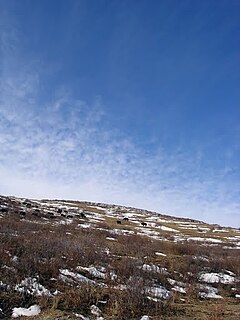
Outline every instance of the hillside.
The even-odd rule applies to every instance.
[[[0,319],[7,319],[24,315],[32,315],[31,319],[76,319],[121,320],[140,319],[144,320],[173,319],[239,319],[240,277],[240,229],[208,224],[200,221],[173,217],[150,211],[120,206],[97,203],[57,200],[34,200],[0,196]]]

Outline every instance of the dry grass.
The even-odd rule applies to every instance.
[[[199,272],[206,270],[210,272],[219,272],[223,270],[230,270],[239,276],[240,272],[239,254],[238,250],[225,250],[222,245],[209,247],[190,242],[175,243],[170,241],[162,241],[136,234],[126,235],[114,234],[115,241],[108,241],[106,237],[113,236],[108,232],[117,227],[116,219],[107,217],[106,221],[97,223],[100,229],[83,229],[77,225],[83,221],[74,220],[69,224],[60,224],[61,218],[56,218],[54,223],[35,217],[30,216],[28,220],[22,219],[12,211],[9,215],[4,216],[0,220],[0,280],[4,283],[8,284],[8,288],[3,288],[0,292],[0,306],[3,310],[6,319],[10,317],[12,308],[16,306],[22,306],[27,307],[35,303],[40,304],[47,319],[48,315],[55,314],[71,314],[75,312],[90,316],[90,307],[93,303],[98,306],[106,319],[119,320],[139,319],[142,315],[147,314],[154,319],[189,319],[184,304],[180,299],[181,295],[175,292],[168,301],[153,301],[148,298],[147,288],[155,284],[160,284],[170,290],[168,277],[188,283],[187,293],[184,297],[185,303],[200,306],[197,287]],[[101,279],[102,286],[91,283],[67,282],[59,280],[59,270],[64,268],[75,272],[77,266],[89,267],[90,265],[105,267],[107,275],[115,271],[116,278]],[[57,290],[60,294],[50,297],[35,297],[25,292],[21,293],[14,291],[15,286],[28,277],[36,277],[40,283],[53,293]],[[206,320],[224,319],[224,311],[228,306],[216,304],[212,308],[212,312]],[[167,268],[168,273],[143,270],[142,266],[147,263],[156,265],[162,268]],[[118,229],[134,230],[135,225],[129,221],[118,226]],[[219,286],[227,297],[231,297],[232,293],[230,286]],[[93,210],[90,206],[75,202],[76,207],[89,211]],[[162,252],[167,256],[156,256],[155,252]],[[89,279],[96,280],[93,276],[83,272]],[[125,286],[122,290],[118,288],[121,284]],[[235,284],[235,288],[239,289],[239,284]]]

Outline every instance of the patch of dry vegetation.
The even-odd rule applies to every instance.
[[[198,288],[198,274],[204,270],[211,272],[220,272],[224,270],[229,270],[240,276],[239,250],[226,250],[221,244],[214,246],[206,246],[191,242],[176,242],[156,240],[136,233],[128,235],[116,234],[112,235],[110,231],[116,226],[116,220],[110,218],[104,222],[100,221],[97,228],[81,228],[78,221],[74,220],[69,224],[61,224],[59,219],[56,223],[52,223],[32,217],[26,220],[15,214],[1,217],[0,222],[0,306],[6,320],[11,314],[12,308],[16,306],[27,307],[35,303],[39,303],[43,310],[43,314],[67,314],[80,313],[90,317],[90,305],[97,305],[106,319],[116,320],[139,319],[146,313],[154,319],[188,319],[184,304],[199,305]],[[148,288],[156,286],[164,286],[170,293],[171,289],[169,278],[187,283],[186,293],[183,300],[180,293],[172,292],[168,300],[154,299],[150,296]],[[73,272],[77,272],[77,266],[85,267],[94,266],[104,268],[106,278],[97,279],[94,275],[82,270],[81,275],[88,278],[90,282],[78,281],[73,278],[66,280],[60,277],[60,270],[64,269]],[[16,285],[28,277],[36,278],[39,284],[48,289],[51,295],[45,296],[33,296],[26,291],[16,292]],[[217,306],[208,320],[221,319],[223,307]],[[230,298],[233,294],[232,286],[218,286],[225,296]],[[133,228],[130,222],[129,225],[120,225],[119,228]],[[148,270],[142,265],[156,266]],[[155,252],[161,252],[166,256],[157,256]],[[106,238],[114,236],[115,241],[110,241]],[[239,282],[233,285],[239,291]],[[83,209],[83,205],[75,204]]]

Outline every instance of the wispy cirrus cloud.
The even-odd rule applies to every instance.
[[[40,106],[39,99],[39,87],[42,79],[39,74],[24,73],[15,78],[4,76],[1,82],[0,127],[0,172],[1,176],[0,193],[32,197],[57,198],[65,198],[98,201],[136,206],[176,215],[187,216],[219,223],[236,225],[238,220],[239,204],[237,197],[239,186],[226,182],[227,171],[221,170],[212,171],[203,166],[199,153],[190,157],[189,154],[177,151],[170,153],[162,149],[147,154],[133,143],[130,138],[117,131],[106,127],[105,122],[104,107],[98,99],[91,105],[73,97],[65,91],[59,93],[52,99]]]
[[[202,150],[169,151],[164,148],[159,148],[148,152],[135,144],[131,137],[106,124],[108,119],[103,102],[97,97],[93,103],[86,102],[75,96],[67,89],[52,88],[52,95],[43,97],[42,85],[46,80],[40,70],[42,66],[22,58],[18,51],[20,38],[13,23],[9,23],[9,17],[1,13],[1,29],[0,33],[1,45],[0,114],[0,193],[21,196],[43,198],[66,198],[114,203],[145,208],[175,215],[195,218],[227,225],[238,225],[239,221],[240,204],[239,199],[240,187],[233,168],[211,168],[204,165]]]

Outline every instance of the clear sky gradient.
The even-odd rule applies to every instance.
[[[0,0],[0,168],[0,194],[42,198],[65,198],[122,204],[149,209],[178,216],[195,218],[210,222],[239,227],[240,221],[240,29],[240,1],[218,0],[187,1],[171,0],[123,1],[107,0],[35,0]]]

